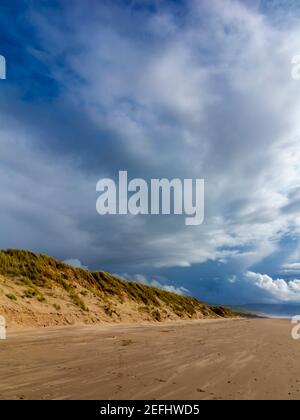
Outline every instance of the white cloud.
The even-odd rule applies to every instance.
[[[228,278],[228,282],[232,284],[236,283],[237,279],[237,276],[235,275],[233,275]]]
[[[288,281],[279,278],[275,279],[265,274],[256,273],[252,272],[247,272],[244,277],[252,283],[252,284],[266,292],[268,297],[278,302],[300,302],[300,280],[296,279]]]
[[[79,259],[68,259],[64,261],[64,263],[76,268],[80,268],[83,269],[88,270],[88,267],[83,265]]]
[[[300,263],[288,263],[290,264],[286,264],[282,267],[289,270],[300,270]]]
[[[141,274],[129,275],[126,273],[121,274],[123,275],[116,275],[129,281],[134,281],[146,285],[158,288],[169,292],[178,294],[179,295],[186,295],[190,292],[183,286],[179,287],[173,285],[162,283],[162,280],[159,281],[155,279],[150,279],[149,280],[147,276]]]
[[[300,275],[300,263],[294,262],[292,263],[287,263],[282,266],[282,273],[287,274],[294,274],[299,273]]]

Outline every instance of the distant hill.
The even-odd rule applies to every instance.
[[[236,316],[230,309],[219,306],[207,305],[192,297],[182,296],[134,282],[128,282],[106,272],[90,272],[79,268],[75,268],[45,255],[19,250],[0,251],[0,314],[5,316],[9,326],[47,326],[77,324],[87,324],[113,322],[125,322],[162,321],[169,320],[232,317]]]
[[[296,304],[292,303],[288,304],[247,304],[240,306],[231,306],[232,310],[242,313],[264,317],[286,318],[290,318],[297,315],[300,315],[300,304]]]

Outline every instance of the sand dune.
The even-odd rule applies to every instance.
[[[300,373],[299,366],[300,342],[291,339],[291,325],[289,321],[275,320],[243,319],[239,320],[209,320],[148,325],[73,327],[37,330],[9,331],[8,340],[0,343],[0,399],[300,399]]]
[[[43,254],[37,254],[24,250],[0,251],[0,314],[5,316],[8,327],[30,328],[35,327],[51,327],[77,325],[86,325],[110,323],[128,323],[184,320],[210,318],[227,318],[238,317],[228,308],[206,304],[193,297],[178,294],[139,283],[126,281],[116,276],[106,272],[93,272],[73,267]]]

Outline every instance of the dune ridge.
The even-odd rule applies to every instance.
[[[105,323],[117,322],[115,323],[156,322],[190,319],[217,318],[229,318],[237,316],[227,307],[208,305],[192,297],[179,295],[156,288],[133,282],[126,281],[106,272],[92,272],[82,269],[72,267],[49,256],[22,250],[7,250],[0,252],[0,314],[5,316],[9,327],[41,327],[63,325],[73,325]]]

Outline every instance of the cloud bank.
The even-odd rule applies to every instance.
[[[223,265],[230,266],[231,275],[239,276],[281,251],[282,241],[298,241],[300,228],[300,142],[299,84],[291,78],[291,58],[300,51],[299,9],[280,1],[275,8],[264,2],[202,0],[178,3],[159,1],[153,9],[143,3],[74,1],[71,6],[61,1],[56,8],[32,4],[23,10],[29,26],[20,28],[20,35],[11,34],[8,23],[1,25],[6,37],[17,37],[14,44],[23,46],[22,57],[6,81],[0,101],[1,248],[16,247],[46,252],[62,259],[73,257],[89,267],[131,272],[197,266],[199,283],[195,281],[193,292],[201,288],[201,265],[210,262],[221,263],[219,276],[222,290],[230,284],[222,274]],[[99,217],[96,212],[96,182],[102,177],[116,178],[119,170],[127,170],[130,176],[145,178],[204,178],[206,183],[206,222],[200,227],[186,227],[178,217],[123,216]],[[256,281],[257,290],[266,292],[265,282]],[[14,53],[8,49],[7,59],[13,59]],[[267,292],[273,296],[272,287]]]
[[[150,279],[146,277],[147,276],[141,274],[129,275],[127,273],[123,273],[123,274],[117,276],[129,281],[133,281],[149,286],[155,287],[169,292],[178,294],[179,295],[189,295],[189,290],[182,286],[177,287],[174,285],[170,284],[166,284],[166,279],[160,279],[160,281],[156,279]]]
[[[251,282],[265,293],[265,298],[269,298],[271,301],[278,302],[300,302],[300,280],[296,279],[288,281],[279,278],[277,279],[272,279],[270,276],[252,272],[247,272],[245,276]]]

